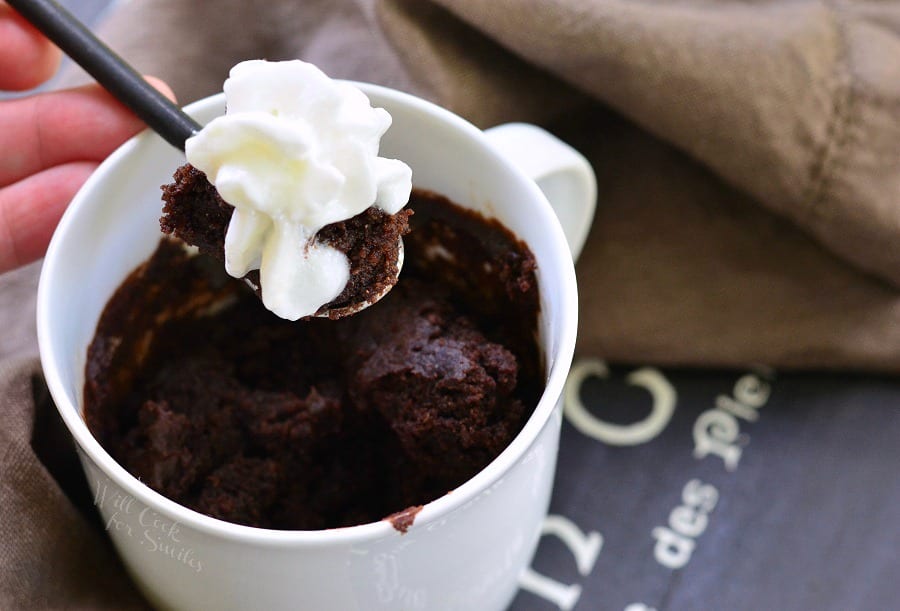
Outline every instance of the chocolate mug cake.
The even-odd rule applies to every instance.
[[[394,525],[406,528],[415,508],[453,490],[493,460],[520,431],[543,391],[543,364],[536,338],[539,305],[534,258],[525,244],[497,222],[460,207],[434,193],[414,189],[409,205],[411,232],[405,237],[406,259],[399,283],[379,302],[348,319],[286,321],[268,312],[245,284],[228,276],[204,255],[191,256],[176,240],[164,239],[152,257],[131,274],[108,302],[89,348],[84,392],[86,421],[96,438],[119,463],[150,487],[185,506],[223,520],[264,528],[309,530],[353,525],[399,516]]]

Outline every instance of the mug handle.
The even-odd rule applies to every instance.
[[[586,240],[595,211],[597,190],[595,173],[586,158],[572,147],[540,127],[525,123],[509,123],[486,129],[485,133],[491,146],[512,162],[534,180],[547,198],[559,220],[568,243],[573,260],[577,260]]]

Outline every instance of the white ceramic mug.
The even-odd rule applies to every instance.
[[[560,397],[573,354],[577,321],[577,296],[572,258],[563,229],[534,177],[558,197],[576,255],[593,214],[595,187],[592,169],[580,155],[545,132],[526,125],[504,126],[485,133],[449,112],[413,96],[377,86],[358,84],[374,103],[390,111],[394,123],[382,141],[381,155],[405,160],[413,169],[414,183],[499,220],[527,243],[535,255],[541,299],[540,342],[546,361],[546,390],[522,431],[494,461],[458,489],[424,506],[405,535],[385,521],[323,531],[276,531],[230,524],[187,509],[145,486],[116,463],[89,432],[81,412],[86,351],[105,303],[129,272],[149,257],[159,240],[160,185],[170,182],[173,170],[184,162],[183,155],[151,133],[143,133],[124,145],[102,164],[74,199],[56,231],[45,260],[38,295],[38,333],[43,368],[52,396],[79,449],[79,455],[107,530],[133,578],[149,600],[163,609],[423,609],[500,610],[508,605],[535,550],[551,493],[561,421]],[[221,94],[193,104],[186,109],[202,123],[225,111]]]

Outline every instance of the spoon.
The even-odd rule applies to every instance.
[[[100,40],[82,23],[55,0],[5,0],[20,14],[98,82],[105,89],[173,147],[184,151],[186,140],[196,134],[202,126],[175,104],[146,81],[143,76]],[[370,306],[386,295],[393,286],[389,284],[384,290],[368,299],[332,310],[323,308],[314,316],[334,319],[354,314]],[[404,259],[403,241],[399,239],[397,265],[398,275]]]

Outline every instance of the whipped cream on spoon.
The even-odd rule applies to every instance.
[[[377,301],[386,291],[332,313],[320,308],[309,312],[312,300],[306,295],[301,304],[289,305],[284,300],[299,296],[297,285],[305,279],[315,279],[314,295],[330,294],[346,273],[332,272],[340,267],[339,257],[317,246],[299,213],[291,207],[276,203],[273,208],[265,204],[257,209],[240,205],[234,211],[245,208],[238,216],[231,240],[232,264],[225,263],[234,270],[251,267],[258,258],[264,303],[272,293],[277,314],[292,319],[313,315],[337,317],[354,313]],[[90,74],[106,89],[175,148],[184,149],[187,140],[202,136],[203,129],[177,106],[145,81],[141,75],[93,35],[91,31],[54,0],[9,0],[9,4]],[[396,185],[400,182],[400,162],[383,160],[373,162],[363,178],[343,175],[344,186],[337,172],[321,171],[321,163],[312,164],[316,175],[303,186],[316,195],[342,193],[335,211],[355,209],[361,200],[360,193],[371,191],[371,184],[376,184],[376,194],[368,204],[377,205],[386,211],[395,207],[397,187],[388,186],[381,192],[381,185]],[[352,114],[361,104],[351,101],[346,107],[352,115],[338,117],[332,124],[340,126],[353,126],[362,144],[333,152],[350,160],[335,167],[362,167],[357,161],[361,154],[370,154],[373,141],[377,160],[377,141],[390,122],[384,110],[357,125]],[[268,121],[240,121],[251,133],[276,135],[276,151],[282,144],[290,148],[298,142],[309,144],[311,140],[295,138],[299,130],[291,130],[291,136],[284,141]],[[288,252],[293,245],[302,253],[313,252],[313,261],[298,271],[288,264],[298,258]],[[307,218],[318,224],[331,213],[323,212],[320,197]],[[250,92],[239,96],[238,107],[250,98],[265,105],[261,97]],[[265,219],[257,218],[257,212],[270,217],[274,232],[267,232]],[[235,184],[231,170],[226,170],[225,185]],[[261,110],[280,112],[283,97],[275,106]],[[327,130],[321,137],[322,143],[332,134]],[[402,258],[398,255],[396,269],[398,273]],[[252,168],[260,169],[260,163],[251,163]]]
[[[386,110],[372,107],[366,95],[350,83],[332,80],[314,65],[299,60],[272,62],[251,59],[233,67],[224,85],[227,111],[185,142],[186,161],[204,173],[224,201],[234,207],[224,240],[225,270],[234,277],[245,277],[251,270],[258,270],[263,303],[277,315],[292,320],[324,313],[319,310],[340,295],[350,279],[350,262],[344,253],[315,238],[321,229],[334,223],[345,222],[373,206],[390,216],[399,212],[407,203],[411,190],[411,169],[401,161],[378,156],[379,140],[392,122]],[[342,309],[351,314],[379,299],[384,293]],[[335,317],[334,310],[323,314]]]

